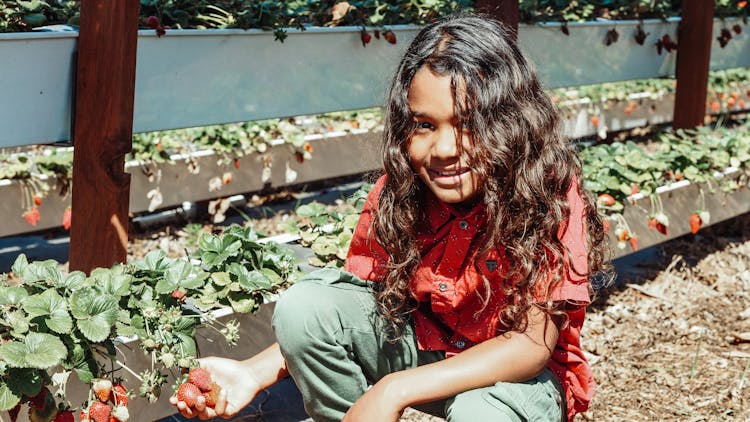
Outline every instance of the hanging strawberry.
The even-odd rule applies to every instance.
[[[612,44],[617,42],[619,38],[619,34],[614,27],[606,33],[604,42],[606,46],[610,46]]]
[[[367,47],[366,46],[371,40],[372,36],[363,28],[361,31],[361,40],[363,47]]]
[[[692,234],[696,234],[699,230],[701,228],[701,224],[702,222],[700,217],[698,213],[696,212],[695,212],[690,215],[689,219],[689,223],[691,231]]]
[[[62,218],[62,225],[65,230],[69,230],[71,226],[71,224],[72,210],[70,206],[64,210]]]
[[[39,210],[37,206],[35,206],[23,213],[23,218],[25,219],[27,223],[33,227],[35,227],[36,226],[40,219],[40,214]]]
[[[634,37],[636,41],[639,45],[644,45],[644,43],[649,34],[645,32],[640,24],[636,26],[636,31]]]
[[[667,215],[662,212],[655,213],[654,219],[657,221],[655,227],[658,232],[664,235],[668,234],[669,219],[668,219]]]

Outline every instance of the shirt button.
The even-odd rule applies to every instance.
[[[461,220],[458,225],[460,229],[464,230],[468,229],[469,225],[467,221],[463,220]]]
[[[457,348],[462,349],[466,346],[465,342],[461,340],[460,340],[455,343],[455,344]]]
[[[441,292],[445,292],[447,289],[447,284],[443,283],[440,283],[438,286],[438,287]]]

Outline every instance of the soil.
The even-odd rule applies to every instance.
[[[696,236],[689,235],[612,262],[619,277],[614,285],[600,290],[597,297],[588,310],[582,334],[582,342],[597,383],[596,393],[588,411],[579,416],[577,420],[610,421],[750,421],[750,288],[750,214],[702,229]],[[186,247],[195,236],[183,228],[170,228],[134,234],[130,256],[141,256],[150,249],[161,248],[176,256],[183,255]],[[266,218],[253,219],[251,223],[259,230],[269,234],[279,233],[290,216],[289,212],[276,212]],[[444,420],[408,409],[402,420],[427,422]],[[208,225],[205,230],[217,230]]]

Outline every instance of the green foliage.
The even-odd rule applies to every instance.
[[[344,264],[351,240],[367,195],[372,188],[372,184],[366,184],[348,198],[349,209],[343,212],[327,210],[322,204],[315,202],[300,206],[294,211],[297,218],[290,223],[289,230],[298,232],[301,238],[300,242],[303,246],[310,247],[315,255],[309,259],[311,265],[319,267],[329,266],[342,268]]]
[[[102,369],[97,362],[101,358],[114,361],[116,354],[114,343],[123,340],[120,336],[139,336],[144,353],[153,354],[153,361],[162,364],[142,374],[143,384],[141,390],[149,400],[154,400],[166,378],[159,370],[191,366],[196,355],[195,326],[201,322],[217,329],[231,345],[236,343],[240,331],[235,320],[223,323],[212,316],[212,311],[230,305],[235,312],[254,312],[266,297],[296,278],[298,270],[293,253],[276,244],[258,242],[258,237],[250,228],[230,227],[223,236],[202,234],[194,259],[171,259],[158,250],[128,264],[94,269],[88,277],[82,272],[64,273],[55,261],[28,262],[24,254],[18,257],[10,273],[0,277],[0,410],[12,408],[24,397],[31,397],[49,382],[48,371],[73,369],[84,383],[102,376]]]
[[[286,27],[303,29],[310,26],[329,26],[344,25],[380,27],[399,24],[423,24],[456,11],[473,11],[476,2],[471,0],[415,0],[408,2],[393,0],[367,0],[351,1],[334,17],[332,11],[336,1],[288,0],[226,0],[219,2],[203,0],[140,0],[141,28],[147,28],[147,17],[152,16],[159,18],[161,27],[206,29],[211,28],[256,28],[273,31],[278,40],[283,41],[286,37]],[[646,0],[519,0],[520,21],[530,23],[545,21],[581,21],[603,19],[630,19],[665,18],[681,14],[681,0],[660,1]],[[64,23],[77,26],[80,21],[79,0],[42,1],[38,0],[6,0],[0,4],[0,32],[15,32],[28,31],[39,26]],[[734,0],[716,0],[716,16],[747,16],[747,9],[741,2]]]
[[[597,195],[605,193],[613,196],[617,201],[614,207],[607,207],[606,212],[620,212],[626,200],[634,191],[634,187],[643,194],[647,196],[655,192],[656,188],[682,180],[704,184],[726,191],[731,191],[739,187],[737,179],[717,177],[730,167],[746,170],[750,167],[750,127],[746,121],[744,124],[733,128],[720,127],[716,128],[704,127],[691,131],[664,132],[659,137],[655,147],[648,147],[631,141],[586,147],[580,151],[585,179],[585,187]]]

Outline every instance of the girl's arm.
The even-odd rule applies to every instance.
[[[512,332],[496,337],[476,345],[448,359],[391,374],[383,378],[355,403],[346,415],[345,420],[358,421],[367,420],[377,406],[384,406],[390,416],[395,421],[403,409],[409,406],[447,398],[468,390],[489,386],[501,381],[512,382],[521,382],[537,376],[547,365],[558,339],[559,331],[552,318],[537,308],[532,307],[528,315],[528,328],[524,333]]]
[[[259,392],[288,376],[286,363],[280,351],[278,344],[276,342],[265,350],[250,358],[241,361],[217,357],[199,358],[200,366],[207,369],[211,374],[212,380],[223,387],[214,409],[206,408],[204,398],[199,398],[195,408],[189,408],[175,397],[170,398],[170,402],[177,407],[181,414],[188,418],[198,417],[204,419],[220,416],[228,417],[234,415],[251,402]]]

